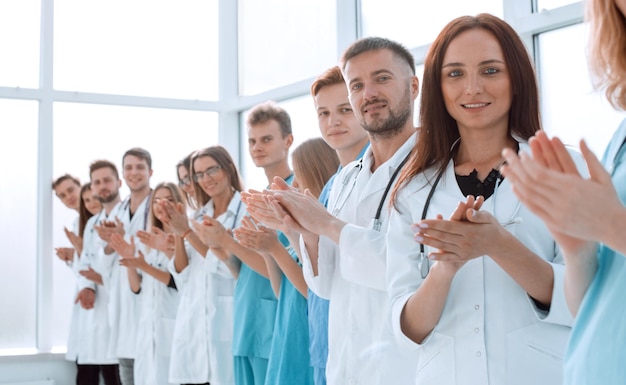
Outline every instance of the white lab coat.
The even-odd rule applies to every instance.
[[[79,334],[79,323],[81,307],[79,303],[75,303],[72,307],[72,311],[68,336],[66,359],[73,362],[76,362],[78,356]],[[81,277],[79,273],[79,264],[80,258],[75,250],[70,267],[77,281],[75,294],[71,301],[74,301],[79,291],[78,281]],[[78,225],[79,217],[76,217],[72,223],[71,230],[76,234],[78,234]]]
[[[327,207],[332,211],[340,208],[337,217],[348,223],[341,231],[339,245],[324,237],[320,237],[318,253],[318,275],[314,276],[308,253],[301,239],[304,277],[311,290],[321,297],[330,299],[329,312],[329,353],[326,371],[328,385],[379,384],[404,384],[412,380],[416,361],[416,354],[398,345],[393,337],[387,314],[389,310],[389,299],[386,289],[386,251],[385,234],[389,212],[388,206],[389,194],[381,214],[382,226],[380,231],[372,230],[373,220],[384,191],[394,171],[414,146],[415,140],[414,134],[398,150],[392,158],[371,172],[372,152],[369,148],[363,158],[362,169],[358,171],[358,161],[345,166],[335,179]]]
[[[110,299],[109,316],[112,331],[111,335],[113,343],[111,347],[115,349],[115,355],[119,358],[134,359],[136,346],[137,326],[139,319],[139,302],[138,295],[132,292],[128,279],[126,267],[120,266],[119,262],[120,256],[116,253],[109,255],[103,255],[102,258],[110,263],[110,282],[109,291]],[[118,204],[119,209],[116,215],[109,215],[109,220],[114,220],[115,216],[123,222],[126,242],[130,242],[130,237],[135,235],[138,230],[145,230],[147,217],[150,209],[149,205],[150,193],[139,205],[131,220],[129,198]],[[136,239],[135,240],[136,247],[140,242]]]
[[[420,355],[415,378],[415,384],[461,385],[480,384],[509,385],[558,384],[562,382],[562,358],[572,322],[572,318],[565,302],[563,286],[564,268],[561,253],[543,222],[520,203],[513,193],[509,182],[506,178],[495,192],[483,205],[482,209],[495,215],[501,224],[517,218],[523,222],[507,225],[506,229],[516,236],[523,244],[551,265],[554,275],[554,288],[549,312],[540,310],[521,287],[487,255],[467,262],[457,273],[453,281],[439,322],[431,334],[419,345],[414,343],[403,334],[400,327],[400,317],[403,307],[423,281],[418,265],[419,245],[413,238],[412,224],[420,222],[426,198],[430,192],[435,170],[426,173],[431,183],[426,182],[424,174],[417,175],[399,194],[397,201],[398,211],[393,210],[387,236],[388,250],[388,277],[389,291],[392,298],[392,324],[396,335],[401,343],[418,351]],[[465,201],[455,177],[453,162],[450,162],[432,198],[426,218],[435,218],[438,213],[448,218],[460,201]],[[520,148],[526,152],[529,146],[520,142]],[[425,255],[430,251],[426,246]]]
[[[209,382],[213,385],[228,385],[234,383],[232,346],[233,326],[233,297],[235,280],[225,264],[221,261],[209,250],[206,256],[202,256],[190,245],[186,243],[186,249],[190,264],[178,274],[171,259],[169,268],[180,291],[180,300],[174,333],[170,370],[170,382],[181,383],[202,383]],[[227,229],[239,227],[246,212],[246,206],[241,200],[240,192],[235,192],[226,212],[216,219]],[[213,202],[209,201],[198,213],[194,219],[201,221],[203,214],[213,216]]]
[[[82,364],[117,364],[118,360],[108,349],[110,331],[108,315],[109,297],[107,289],[79,275],[78,282],[78,290],[89,288],[95,291],[94,309],[86,310],[79,306],[79,324],[77,337],[78,343],[77,348],[77,363]],[[101,222],[106,216],[104,210],[89,219],[86,224],[83,236],[83,249],[80,259],[75,262],[77,272],[91,268],[101,274],[102,269],[97,261],[99,250],[103,247],[103,242],[93,227]]]
[[[142,276],[140,296],[140,318],[137,330],[137,345],[134,366],[135,385],[168,385],[170,359],[175,321],[179,300],[178,291],[157,280],[149,274],[143,273]],[[157,269],[167,271],[169,260],[164,253],[154,249],[148,249],[142,244],[137,246],[144,254],[146,262]]]

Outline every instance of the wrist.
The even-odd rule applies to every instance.
[[[189,228],[180,235],[181,239],[185,240],[187,236],[193,232],[194,231],[190,228]]]

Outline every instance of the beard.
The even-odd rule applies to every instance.
[[[116,192],[111,192],[109,195],[104,197],[100,196],[96,196],[96,199],[100,201],[103,204],[109,203],[115,201],[119,195],[119,191],[114,191]]]
[[[389,109],[389,116],[385,119],[374,119],[371,123],[366,122],[364,118],[361,117],[360,122],[361,126],[369,133],[377,136],[386,138],[395,136],[403,127],[411,117],[411,101],[409,88],[407,88],[399,104],[398,110]],[[370,102],[371,104],[379,102],[381,100],[376,99]]]

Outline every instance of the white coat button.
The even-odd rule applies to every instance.
[[[481,352],[479,351],[476,352],[476,357],[481,357]]]
[[[474,306],[475,310],[479,310],[480,306],[477,304],[476,306],[475,304],[475,308]]]
[[[479,328],[474,328],[474,332],[477,333],[479,332]]]

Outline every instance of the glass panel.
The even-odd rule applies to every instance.
[[[334,0],[301,0],[294,2],[282,0],[259,1],[255,0],[239,0],[239,77],[240,93],[244,95],[256,94],[269,89],[275,88],[317,75],[337,62],[336,27],[336,6]]]
[[[37,204],[37,183],[38,103],[30,101],[0,100],[0,125],[5,136],[10,135],[10,140],[0,140],[0,165],[0,180],[4,181],[0,193],[0,246],[3,256],[4,268],[0,270],[0,310],[0,349],[13,349],[36,348],[36,302]]]
[[[539,12],[546,10],[549,10],[561,7],[567,5],[575,3],[579,3],[581,1],[573,0],[537,0],[537,8]]]
[[[152,187],[162,181],[177,182],[176,163],[192,151],[218,143],[217,114],[212,112],[189,111],[64,103],[56,103],[54,109],[53,176],[57,176],[67,173],[77,176],[83,182],[89,181],[89,164],[95,159],[107,159],[117,164],[121,179],[121,164],[123,153],[132,147],[140,146],[151,152],[154,173],[151,179]],[[75,291],[75,280],[67,266],[55,257],[53,265],[54,293],[53,345],[62,346],[66,344],[72,304]],[[70,247],[63,231],[63,227],[73,223],[76,213],[66,208],[55,196],[53,206],[53,247]],[[123,200],[130,193],[124,184],[120,193]]]
[[[456,17],[464,15],[474,15],[480,13],[490,13],[503,18],[503,8],[502,1],[486,0],[476,0],[472,1],[462,0],[435,1],[425,2],[417,1],[411,2],[403,0],[386,0],[383,8],[379,0],[361,0],[361,10],[363,33],[364,37],[373,36],[382,36],[400,42],[409,48],[425,45],[433,41],[443,27],[450,21]]]
[[[0,60],[0,86],[32,88],[38,87],[39,76],[40,4],[41,0],[16,0],[8,1],[0,1],[0,52],[2,52],[2,60]]]
[[[55,55],[54,59],[55,89],[74,91],[191,99],[213,100],[217,99],[218,83],[217,69],[218,47],[218,0],[155,1],[145,0],[126,1],[122,0],[91,1],[73,0],[55,0]]]
[[[574,26],[559,29],[539,35],[539,63],[538,68],[541,79],[541,90],[542,112],[544,128],[550,135],[557,135],[567,143],[578,147],[578,143],[581,138],[585,138],[593,151],[600,156],[612,135],[625,114],[614,110],[606,100],[602,92],[595,92],[592,88],[585,53],[585,47],[588,35],[586,25],[580,24]]]
[[[300,144],[308,139],[321,136],[319,131],[318,122],[313,100],[310,94],[278,103],[278,105],[285,109],[289,114],[291,119],[294,141],[290,149],[292,151]],[[241,128],[243,126],[242,145],[244,162],[242,172],[244,173],[245,189],[264,189],[267,185],[267,179],[262,168],[257,168],[250,157],[248,151],[246,118],[248,110],[242,114]],[[291,165],[291,157],[289,161]]]

